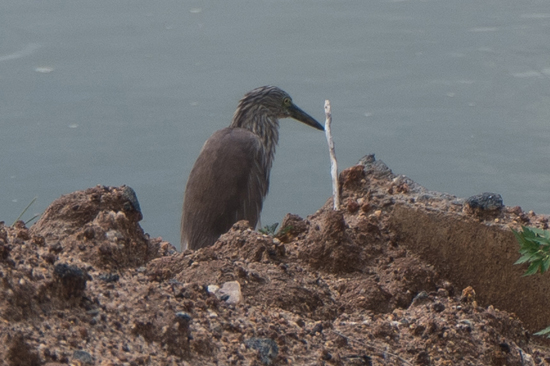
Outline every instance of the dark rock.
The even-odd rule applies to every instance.
[[[54,271],[54,277],[59,283],[62,295],[66,298],[75,298],[82,297],[86,288],[86,282],[92,278],[83,270],[75,266],[71,266],[63,263],[55,266]]]
[[[176,316],[176,321],[181,324],[187,324],[187,325],[192,321],[192,317],[187,313],[183,312],[178,312],[174,315]]]
[[[81,364],[86,365],[93,365],[93,359],[92,357],[88,352],[80,350],[75,350],[72,357],[74,361],[75,360],[79,361]]]
[[[510,345],[506,344],[508,343],[502,342],[504,343],[500,343],[499,346],[501,348],[502,352],[506,353],[510,353],[511,352]]]
[[[434,303],[432,307],[435,312],[441,312],[445,310],[445,305],[439,302],[435,303]]]
[[[267,365],[271,365],[278,354],[278,347],[276,343],[272,339],[266,338],[252,338],[246,341],[245,340],[245,345],[250,348],[258,351],[258,354],[262,362]]]
[[[466,211],[471,213],[479,217],[484,218],[497,215],[501,212],[504,206],[502,198],[500,194],[486,192],[479,195],[475,195],[470,197],[465,200],[465,207]]]
[[[143,218],[140,206],[135,191],[131,187],[123,185],[121,186],[122,192],[122,197],[128,201],[123,204],[123,210],[127,212],[134,212],[138,213],[139,221]]]
[[[419,306],[427,303],[431,301],[427,292],[425,291],[420,291],[414,298],[410,306],[411,307]]]
[[[117,274],[109,273],[105,273],[107,274],[101,274],[99,275],[99,279],[107,283],[110,283],[119,281],[120,276]]]
[[[323,327],[322,323],[319,322],[311,329],[310,334],[313,335],[317,333],[322,333],[323,331]]]

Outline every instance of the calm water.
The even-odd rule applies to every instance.
[[[366,153],[374,153],[398,174],[406,174],[428,188],[463,196],[489,191],[501,193],[506,204],[550,214],[550,4],[547,0],[331,1],[125,1],[0,0],[0,168],[0,219],[11,223],[34,196],[39,197],[25,218],[41,212],[58,196],[95,185],[128,185],[136,190],[144,214],[143,229],[177,245],[183,192],[188,173],[204,141],[215,130],[228,125],[240,96],[254,87],[271,83],[288,91],[299,106],[324,123],[323,101],[330,98],[333,108],[333,130],[341,169],[352,165]],[[279,222],[287,211],[305,216],[319,208],[331,194],[328,156],[324,134],[291,120],[284,120],[272,177],[271,192],[265,204],[262,223]]]

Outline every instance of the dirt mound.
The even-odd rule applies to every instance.
[[[97,187],[61,197],[50,206],[39,222],[29,230],[21,222],[14,227],[0,226],[0,365],[286,365],[545,365],[550,354],[532,341],[518,316],[494,308],[482,287],[477,287],[475,276],[460,276],[460,270],[432,253],[439,248],[414,245],[420,234],[405,237],[413,216],[403,214],[402,207],[444,214],[461,215],[481,226],[501,214],[499,225],[524,213],[510,214],[504,209],[486,216],[461,211],[464,205],[457,197],[430,192],[404,177],[396,177],[384,164],[370,157],[341,174],[343,211],[333,212],[330,201],[307,220],[290,214],[281,223],[281,231],[274,237],[254,232],[246,222],[239,222],[212,247],[179,253],[167,242],[149,238],[138,225],[141,215],[135,194],[129,187]],[[507,283],[490,282],[506,291]],[[426,253],[430,252],[434,261],[426,261]],[[532,223],[545,221],[531,217]]]

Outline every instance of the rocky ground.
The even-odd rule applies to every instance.
[[[481,196],[468,201],[428,191],[406,178],[395,174],[371,156],[341,174],[343,210],[333,211],[331,201],[307,219],[287,214],[276,236],[260,234],[240,221],[212,247],[180,253],[169,243],[147,236],[138,225],[141,215],[135,193],[128,187],[98,187],[66,195],[55,201],[30,229],[20,222],[13,227],[0,226],[0,365],[9,365],[413,365],[550,365],[550,351],[516,315],[494,307],[491,299],[515,310],[513,301],[505,302],[488,290],[500,285],[502,294],[510,284],[493,280],[481,294],[476,288],[485,286],[476,277],[460,276],[460,259],[457,266],[438,260],[426,260],[443,247],[431,247],[427,256],[422,246],[415,247],[403,221],[394,217],[405,206],[420,212],[435,212],[446,217],[466,217],[470,223],[506,230],[524,223],[544,227],[548,221],[545,217],[502,206],[497,197]],[[446,236],[450,242],[453,235],[447,228]]]

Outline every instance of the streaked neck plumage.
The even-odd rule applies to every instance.
[[[239,103],[238,107],[234,115],[230,127],[240,127],[248,130],[259,136],[262,142],[264,150],[264,162],[268,175],[272,165],[279,136],[279,122],[277,116],[272,113],[268,108],[259,104],[243,99]]]

